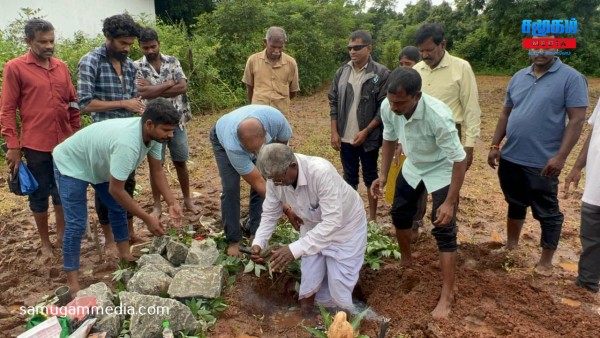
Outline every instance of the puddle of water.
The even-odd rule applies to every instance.
[[[578,266],[576,263],[568,262],[561,262],[563,263],[559,263],[558,265],[565,270],[575,272],[579,271],[578,270]]]

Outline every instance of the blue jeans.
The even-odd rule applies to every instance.
[[[210,130],[210,138],[212,145],[222,184],[221,204],[222,222],[224,226],[225,235],[228,242],[239,242],[242,236],[240,225],[240,176],[230,162],[226,152],[218,140],[214,127]],[[262,204],[264,199],[252,188],[250,194],[249,218],[247,228],[251,235],[254,235],[259,226],[262,212]]]
[[[64,270],[69,271],[79,270],[80,264],[80,259],[81,241],[86,229],[87,223],[87,188],[90,183],[82,180],[67,176],[61,174],[55,164],[54,167],[54,173],[62,203],[65,219],[65,232],[63,240],[63,248]],[[114,238],[117,243],[130,240],[127,225],[127,214],[124,208],[116,202],[109,192],[109,182],[97,184],[92,184],[96,194],[108,208],[108,215],[113,232]]]

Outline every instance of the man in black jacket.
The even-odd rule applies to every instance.
[[[376,220],[377,201],[370,192],[371,183],[378,177],[378,170],[377,165],[379,149],[382,142],[382,127],[379,109],[381,102],[386,98],[386,86],[389,70],[384,66],[374,61],[370,55],[372,48],[372,39],[369,31],[359,30],[352,33],[349,38],[348,50],[351,60],[338,69],[328,94],[330,105],[331,127],[331,145],[337,152],[339,150],[344,172],[344,180],[356,190],[359,182],[359,168],[362,163],[363,180],[367,188],[369,205],[369,220]]]

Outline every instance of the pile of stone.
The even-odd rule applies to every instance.
[[[189,247],[166,236],[154,238],[149,254],[143,255],[138,261],[138,269],[133,275],[122,278],[122,282],[126,284],[127,291],[119,292],[120,308],[115,308],[113,294],[106,284],[102,283],[95,284],[79,292],[77,296],[88,295],[96,296],[97,306],[105,311],[97,314],[98,321],[96,327],[109,333],[114,337],[118,336],[126,314],[130,315],[130,336],[134,338],[161,337],[162,323],[168,321],[173,331],[195,332],[202,324],[195,319],[189,308],[185,305],[185,301],[192,298],[202,298],[213,299],[220,296],[224,279],[223,266],[215,264],[219,254],[213,241],[206,240],[200,241],[194,240]]]

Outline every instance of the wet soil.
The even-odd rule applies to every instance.
[[[475,160],[467,175],[461,194],[459,213],[459,240],[456,301],[448,320],[434,321],[430,314],[436,304],[441,284],[437,250],[428,224],[423,230],[415,247],[416,267],[401,270],[397,261],[387,260],[377,272],[363,267],[359,281],[361,300],[381,315],[391,319],[387,337],[600,337],[600,298],[573,286],[580,250],[579,235],[580,189],[568,198],[561,197],[561,206],[565,219],[559,247],[554,259],[555,268],[552,277],[541,277],[533,273],[533,267],[539,258],[539,226],[529,213],[524,227],[519,249],[510,253],[504,249],[506,207],[495,171],[487,165],[487,153],[509,77],[477,76],[482,112],[482,134],[475,153]],[[0,337],[15,336],[24,331],[24,316],[19,314],[19,306],[34,306],[44,296],[67,282],[61,264],[60,250],[56,249],[54,258],[46,261],[40,258],[39,248],[40,244],[26,199],[8,194],[3,173],[0,188]],[[235,284],[225,290],[226,303],[230,306],[221,314],[211,337],[310,337],[299,313],[293,279],[288,275],[276,275],[273,280],[265,273],[260,279],[251,274],[239,273]],[[207,115],[198,115],[189,125],[191,159],[189,166],[195,201],[203,210],[199,216],[186,212],[187,224],[198,225],[200,217],[220,218],[220,184],[208,137],[209,128],[223,112]],[[329,145],[329,110],[325,86],[316,95],[294,99],[289,118],[295,132],[291,144],[297,152],[328,158],[341,171],[338,155]],[[101,257],[93,240],[87,236],[82,245],[81,281],[83,287],[102,280],[113,287],[112,276],[116,264]],[[137,171],[141,190],[136,199],[149,210],[151,197],[146,167]],[[361,333],[376,338],[380,325],[379,321],[362,321]],[[600,92],[600,79],[589,79],[591,107],[595,107]],[[378,209],[378,222],[390,228],[389,205],[380,205]],[[572,165],[582,143],[582,137],[561,176],[561,182]],[[181,198],[174,169],[167,172],[174,192]],[[90,222],[98,222],[90,203]],[[366,200],[366,189],[361,186],[359,190]],[[145,232],[143,224],[137,223],[138,231]],[[248,198],[243,198],[243,209],[247,208]],[[243,184],[243,194],[248,194],[247,184]],[[51,225],[51,239],[55,241],[54,229]]]

